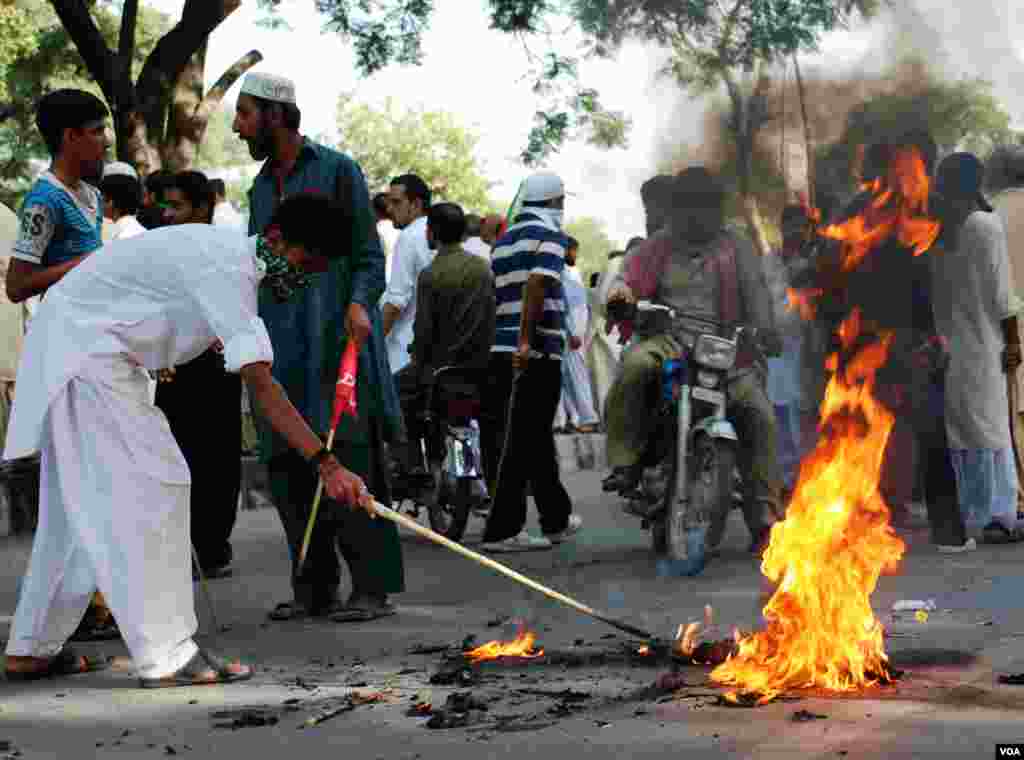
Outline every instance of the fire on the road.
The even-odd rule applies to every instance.
[[[832,373],[821,409],[820,439],[814,451],[802,463],[798,482],[784,520],[773,527],[761,571],[779,586],[763,610],[766,628],[739,640],[737,653],[710,673],[713,681],[735,687],[744,696],[765,703],[789,688],[815,688],[843,692],[891,681],[883,640],[883,628],[873,613],[869,600],[882,571],[895,571],[906,547],[889,525],[890,514],[878,488],[885,449],[895,418],[873,395],[876,373],[886,361],[893,335],[889,334],[855,352],[854,347],[860,332],[860,312],[853,311],[838,330],[845,359],[833,354],[826,365]],[[939,234],[939,223],[927,217],[928,179],[917,150],[903,150],[894,157],[886,178],[870,188],[874,197],[859,216],[821,231],[825,236],[842,241],[843,269],[852,270],[872,249],[893,236],[917,255],[928,250]],[[739,699],[736,691],[726,697]]]
[[[473,663],[498,659],[504,657],[514,657],[530,659],[543,656],[545,650],[533,648],[537,637],[533,632],[524,630],[518,633],[515,639],[509,642],[491,641],[465,653],[465,658]]]

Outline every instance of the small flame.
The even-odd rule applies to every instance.
[[[541,657],[544,653],[543,649],[534,649],[536,635],[529,631],[522,631],[511,642],[492,641],[482,645],[468,652],[464,655],[470,662],[474,663],[506,657],[515,657],[531,659]]]
[[[651,651],[650,646],[645,644],[640,646],[637,651],[637,655],[645,656],[649,655]]]

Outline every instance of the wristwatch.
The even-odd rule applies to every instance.
[[[312,456],[308,461],[313,465],[314,469],[319,469],[320,465],[329,457],[331,456],[331,452],[327,447],[323,447]]]

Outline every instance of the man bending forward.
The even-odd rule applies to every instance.
[[[41,450],[41,490],[39,524],[7,648],[7,676],[23,680],[95,670],[102,665],[64,650],[64,644],[79,623],[95,587],[101,589],[116,617],[144,688],[239,681],[252,676],[250,667],[224,661],[197,646],[192,638],[197,629],[190,570],[189,471],[162,412],[148,401],[147,371],[184,364],[221,340],[227,370],[241,373],[259,407],[277,432],[321,473],[329,497],[369,507],[365,485],[329,454],[271,377],[272,349],[265,327],[257,315],[257,287],[283,277],[298,281],[302,272],[324,271],[335,230],[322,220],[338,218],[327,199],[297,194],[279,206],[272,235],[245,239],[236,232],[201,224],[169,227],[112,244],[85,259],[49,290],[34,319],[17,377],[19,393],[13,408],[4,456],[13,459]]]

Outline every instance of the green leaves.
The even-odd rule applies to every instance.
[[[471,211],[486,212],[493,208],[488,183],[483,176],[475,154],[478,138],[476,134],[459,124],[453,115],[444,111],[398,110],[390,99],[380,109],[342,97],[339,102],[337,122],[341,138],[338,147],[351,155],[362,167],[370,188],[375,191],[385,189],[393,177],[411,171],[421,176],[439,197],[458,203]]]

